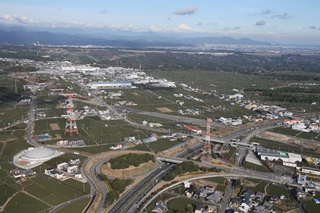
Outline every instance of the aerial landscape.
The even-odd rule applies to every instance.
[[[320,204],[320,27],[318,23],[320,2],[240,0],[220,1],[162,1],[156,2],[119,0],[115,1],[36,1],[9,0],[0,2],[0,212],[17,213],[81,213],[250,213],[318,213]]]

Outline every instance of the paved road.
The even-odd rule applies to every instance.
[[[157,179],[157,181],[162,180],[159,177],[163,178],[165,176],[160,172],[165,169],[157,167],[157,176],[153,173],[149,173],[153,175],[147,177],[141,181],[141,185],[138,185],[138,187],[134,187],[117,201],[109,212],[128,212],[129,210],[133,212],[137,209],[136,201],[141,200],[148,191],[151,190],[152,186],[155,185],[154,180],[150,181],[152,177]],[[201,166],[210,167],[214,167],[219,168],[225,171],[241,173],[247,173],[251,170],[246,170],[228,165],[216,165],[200,162],[193,162]],[[176,157],[160,156],[161,157],[176,160],[185,161],[185,159],[180,157],[185,156],[204,145],[200,143],[181,151],[181,153],[177,153]],[[129,203],[129,199],[133,196],[142,185],[149,185],[147,186],[144,191],[140,192],[139,191],[140,195],[136,196],[135,199],[131,199]],[[246,129],[238,129],[233,132],[228,134],[229,137],[234,137],[234,134],[242,134],[248,130]],[[99,162],[92,167],[91,176],[93,176],[100,171],[98,167]],[[265,126],[269,128],[272,124],[269,123],[260,125],[260,131],[264,130]],[[266,177],[265,173],[261,174],[253,171],[252,175],[258,177],[259,174],[262,177]],[[280,180],[281,177],[277,177],[272,174],[266,175],[271,177],[268,179],[271,180],[277,178]],[[123,208],[125,203],[132,208],[129,209],[127,208]],[[99,213],[102,208],[102,203],[100,203]],[[99,187],[105,188],[104,184]],[[102,161],[104,162],[106,159],[100,161],[100,166]]]
[[[29,114],[28,118],[27,133],[26,140],[31,146],[38,147],[39,145],[33,138],[33,129],[36,118],[36,95],[33,95],[31,100],[32,100],[30,104]]]
[[[225,193],[220,205],[219,212],[220,213],[224,213],[226,209],[229,204],[229,201],[232,195],[233,191],[233,180],[231,180],[225,191]]]
[[[149,191],[168,173],[170,172],[171,168],[173,168],[173,164],[168,166],[164,163],[161,163],[142,180],[134,186],[128,190],[125,194],[120,197],[115,204],[109,211],[109,213],[123,213],[136,212],[136,211],[139,206],[134,204],[137,204],[147,193]]]
[[[124,106],[114,106],[115,109],[130,112],[137,114],[146,115],[148,116],[161,118],[174,121],[177,122],[181,122],[188,123],[201,126],[204,127],[206,127],[206,119],[201,119],[193,118],[182,116],[173,115],[155,112],[151,112],[133,108],[128,107]],[[211,127],[213,128],[220,129],[227,126],[219,122],[211,122]]]

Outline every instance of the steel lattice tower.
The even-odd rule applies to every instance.
[[[207,118],[206,127],[206,134],[205,141],[204,145],[203,152],[201,159],[203,161],[207,162],[211,162],[212,160],[211,144],[210,141],[210,132],[211,120],[212,122],[211,118]]]
[[[73,133],[78,134],[78,131],[76,123],[76,117],[74,112],[73,109],[74,106],[72,101],[72,97],[70,94],[69,97],[67,100],[68,101],[67,105],[68,107],[66,119],[66,123],[64,133],[65,134],[69,133],[70,137]]]

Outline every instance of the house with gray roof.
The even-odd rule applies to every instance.
[[[168,211],[168,210],[167,206],[162,202],[164,201],[159,200],[161,201],[158,201],[154,207],[151,211],[151,212],[160,213],[164,213]]]

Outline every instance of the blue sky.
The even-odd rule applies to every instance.
[[[54,0],[50,1],[36,0],[2,0],[0,4],[0,23],[13,24],[28,26],[62,27],[99,28],[114,30],[124,30],[140,32],[150,31],[154,32],[198,36],[231,36],[237,38],[247,37],[263,41],[286,44],[320,44],[320,1],[316,0],[205,0],[110,0]]]

